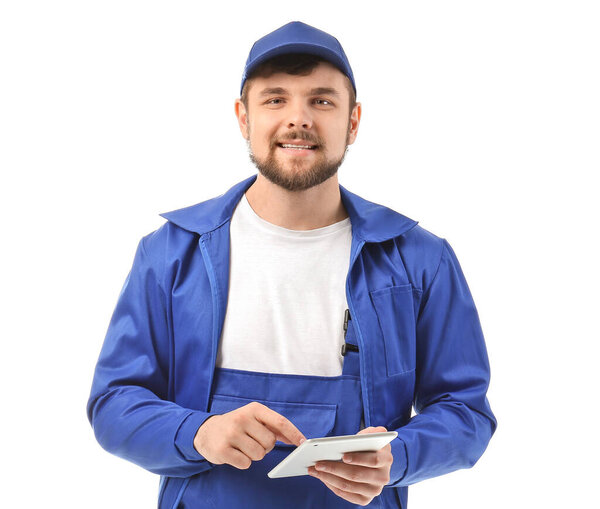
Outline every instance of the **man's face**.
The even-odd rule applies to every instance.
[[[242,133],[248,142],[251,159],[265,178],[289,191],[301,191],[320,184],[334,175],[342,162],[348,145],[355,141],[360,119],[361,108],[359,103],[349,112],[349,94],[346,83],[346,77],[332,65],[322,62],[308,76],[300,76],[283,73],[276,73],[267,78],[254,77],[249,84],[247,111],[240,99],[236,101],[236,112]]]

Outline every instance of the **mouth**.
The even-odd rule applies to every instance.
[[[318,145],[307,142],[303,140],[289,142],[277,143],[277,146],[285,153],[292,156],[308,156],[313,152],[318,149]]]
[[[299,150],[314,150],[318,147],[316,145],[308,144],[283,143],[278,143],[277,145],[282,148],[286,149]]]

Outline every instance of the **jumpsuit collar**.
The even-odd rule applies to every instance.
[[[369,201],[349,191],[339,184],[341,199],[350,219],[352,225],[353,235],[367,242],[381,242],[402,235],[417,225],[417,221],[411,219],[385,206]],[[224,193],[216,197],[197,204],[168,212],[161,213],[160,216],[186,230],[202,235],[210,232],[218,228],[231,219],[235,208],[245,192],[257,178],[255,174],[236,184]]]

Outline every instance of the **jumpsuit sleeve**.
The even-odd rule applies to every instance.
[[[416,414],[406,425],[397,429],[399,440],[393,440],[392,454],[399,459],[397,465],[392,465],[389,487],[405,486],[460,469],[472,467],[484,452],[497,426],[497,422],[486,396],[490,378],[490,368],[484,338],[475,304],[456,256],[446,239],[442,239],[443,243],[441,259],[436,273],[430,285],[424,292],[417,322],[417,351],[414,407]]]
[[[138,244],[132,267],[120,292],[95,369],[91,391],[87,405],[87,415],[99,443],[106,450],[157,474],[178,477],[187,477],[211,468],[211,464],[193,448],[193,439],[198,428],[213,414],[181,407],[168,399],[168,376],[171,342],[165,293],[160,285],[160,273],[145,250],[144,237]]]

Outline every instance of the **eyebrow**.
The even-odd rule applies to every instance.
[[[310,90],[308,95],[331,95],[339,97],[339,93],[336,89],[329,87],[317,87]],[[260,92],[260,96],[277,95],[289,95],[289,92],[285,89],[281,87],[275,87],[273,88],[265,88]]]

